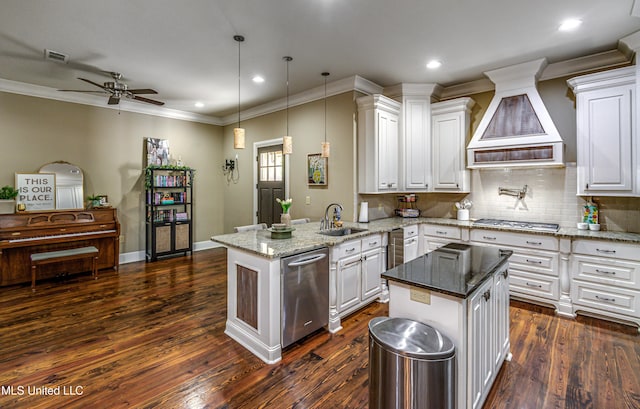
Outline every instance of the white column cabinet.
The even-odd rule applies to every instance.
[[[399,190],[399,179],[398,175],[399,163],[398,153],[399,139],[399,116],[401,104],[385,96],[376,94],[357,98],[358,112],[358,188],[360,193],[390,192]]]
[[[431,104],[432,171],[433,185],[433,191],[447,191],[466,192],[470,191],[470,173],[466,166],[466,147],[470,126],[470,115],[471,109],[475,103],[471,98],[459,98]]]
[[[431,181],[431,141],[429,125],[429,116],[430,102],[427,96],[423,97],[407,97],[403,98],[403,118],[404,144],[404,186],[406,190],[424,191],[429,190]]]
[[[577,129],[577,174],[579,195],[594,195],[627,196],[638,195],[638,187],[634,191],[635,161],[634,153],[635,125],[635,66],[577,77],[567,81],[576,95]]]

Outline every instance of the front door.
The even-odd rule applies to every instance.
[[[282,210],[280,205],[276,202],[276,198],[285,199],[285,168],[284,156],[282,153],[282,144],[258,148],[257,186],[258,208],[258,223],[265,223],[270,227],[274,222],[279,223]]]

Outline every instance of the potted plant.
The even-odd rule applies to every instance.
[[[100,207],[101,204],[100,203],[101,197],[96,195],[91,195],[87,197],[88,204],[87,207],[88,208]]]
[[[0,189],[0,214],[9,214],[14,213],[16,207],[15,200],[18,194],[18,190],[11,186],[7,185]]]

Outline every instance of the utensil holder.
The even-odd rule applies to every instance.
[[[460,209],[458,210],[457,211],[457,219],[463,221],[468,221],[469,219],[469,209]]]

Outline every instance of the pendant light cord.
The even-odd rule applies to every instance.
[[[286,61],[286,135],[289,135],[288,119],[289,117],[289,62],[293,59],[290,57],[283,57]]]
[[[241,43],[245,40],[244,36],[239,35],[235,35],[234,40],[238,42],[238,128],[240,128],[240,120],[241,88]]]

